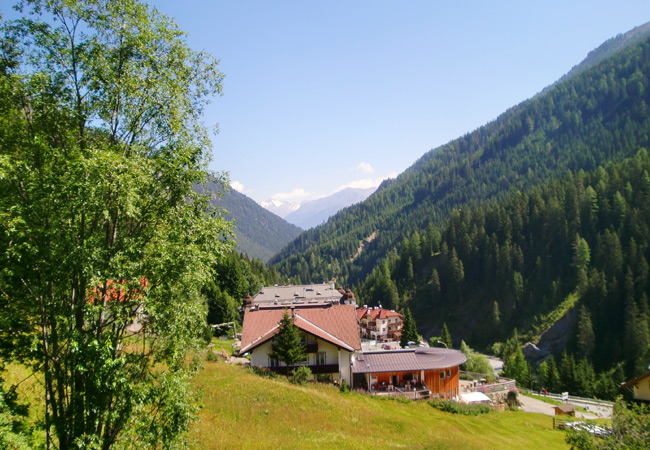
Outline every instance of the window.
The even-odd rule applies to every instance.
[[[318,352],[316,355],[316,365],[325,365],[326,363],[326,353],[324,352]]]
[[[279,367],[280,365],[279,360],[275,358],[273,358],[270,354],[269,356],[269,367],[273,368],[275,367]]]
[[[441,381],[443,379],[445,379],[445,374],[444,370],[440,372],[440,377]]]
[[[447,371],[447,377],[450,378],[451,376],[451,371],[449,368]]]

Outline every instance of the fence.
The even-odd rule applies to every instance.
[[[569,395],[568,400],[570,402],[576,402],[587,403],[601,406],[614,407],[614,402],[603,400],[573,396]],[[526,388],[518,388],[522,391],[535,395],[543,396],[549,398],[559,401],[564,401],[562,395],[554,393],[549,393],[545,394],[540,391],[534,391],[530,389]]]

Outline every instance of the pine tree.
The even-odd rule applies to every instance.
[[[453,344],[452,339],[448,330],[446,323],[443,323],[442,333],[441,337],[441,341],[445,344],[447,348],[452,348]]]
[[[578,333],[577,337],[578,349],[585,357],[590,358],[595,346],[595,338],[591,318],[591,314],[583,305],[580,309],[578,321]]]
[[[415,321],[412,316],[410,309],[406,308],[403,315],[403,325],[401,337],[400,344],[402,348],[406,347],[411,340],[415,342],[419,341],[419,336],[417,332],[417,327]]]
[[[276,359],[283,362],[289,367],[301,361],[305,360],[307,356],[305,348],[302,344],[299,329],[293,324],[293,318],[289,316],[287,309],[285,309],[282,318],[279,323],[279,331],[273,341],[273,351],[271,356]]]

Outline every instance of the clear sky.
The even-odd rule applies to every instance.
[[[220,133],[214,137],[211,169],[228,172],[233,186],[258,202],[273,198],[296,202],[328,195],[345,186],[369,187],[390,176],[396,176],[429,150],[485,124],[510,107],[530,97],[562,76],[602,42],[650,20],[650,1],[614,0],[475,1],[411,0],[282,1],[259,0],[153,0],[149,3],[173,18],[188,35],[191,47],[209,52],[221,60],[220,67],[225,76],[223,97],[215,98],[205,118],[207,124],[219,123]]]

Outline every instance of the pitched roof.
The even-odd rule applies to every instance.
[[[575,406],[570,404],[561,404],[563,405],[554,406],[555,410],[559,410],[565,413],[569,413],[575,410]]]
[[[359,373],[400,372],[407,371],[445,369],[457,366],[464,363],[467,359],[463,353],[457,350],[438,348],[419,348],[414,350],[371,352],[357,356],[352,366],[352,373]]]
[[[621,384],[621,387],[628,387],[632,386],[636,384],[640,381],[646,378],[650,377],[650,372],[647,372],[635,378]]]
[[[352,305],[320,305],[309,307],[293,307],[294,324],[303,331],[318,337],[339,347],[351,351],[357,350],[361,348],[354,308]],[[242,342],[240,352],[247,352],[272,338],[279,330],[279,323],[286,308],[274,307],[251,309],[246,310],[244,318],[242,334]]]
[[[117,282],[113,280],[107,280],[105,286],[101,284],[93,287],[87,293],[86,300],[87,302],[104,301],[104,295],[107,302],[112,302],[114,301],[121,302],[129,300],[133,300],[141,298],[141,289],[135,288],[127,291],[123,288],[127,283],[125,279]],[[138,280],[143,292],[148,288],[148,278],[142,278]]]
[[[380,308],[373,308],[361,307],[357,309],[357,318],[361,319],[365,317],[368,317],[372,319],[385,319],[389,317],[398,317],[402,318],[401,314],[391,310]]]

